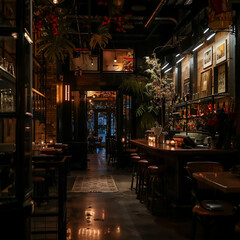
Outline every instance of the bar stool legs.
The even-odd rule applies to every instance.
[[[139,160],[138,163],[138,168],[137,175],[138,173],[137,180],[137,187],[136,185],[137,193],[137,199],[139,199],[141,203],[142,201],[143,203],[143,192],[146,188],[146,173],[147,167],[149,163],[149,161],[147,160]]]
[[[148,209],[153,213],[154,213],[156,200],[157,201],[161,199],[164,199],[164,178],[165,166],[157,166],[153,165],[148,167],[148,175],[147,188],[146,197],[147,201],[146,204]]]

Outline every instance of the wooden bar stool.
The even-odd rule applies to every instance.
[[[137,161],[137,181],[136,185],[137,195],[137,199],[139,199],[141,203],[142,201],[142,197],[145,185],[146,171],[149,164],[149,161],[145,159],[144,159]]]
[[[154,165],[150,165],[152,166],[148,166],[148,173],[147,186],[147,190],[146,194],[147,202],[146,204],[148,209],[152,212],[154,211],[154,203],[162,197],[163,199],[164,197],[164,175],[166,167],[165,165],[160,165],[158,166]]]
[[[132,172],[131,186],[131,190],[133,190],[134,179],[137,177],[137,163],[141,158],[141,157],[137,155],[133,155],[131,156]],[[135,189],[136,191],[136,186]]]

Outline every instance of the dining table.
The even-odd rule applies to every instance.
[[[226,171],[222,172],[196,172],[192,175],[197,181],[202,182],[212,187],[213,188],[218,190],[224,193],[229,194],[236,193],[240,193],[240,175],[238,174],[233,173],[230,171]]]

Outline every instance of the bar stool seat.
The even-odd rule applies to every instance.
[[[132,154],[131,152],[130,157],[134,156],[138,156],[138,153],[136,152],[133,153]]]

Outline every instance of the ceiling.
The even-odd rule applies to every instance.
[[[177,37],[181,38],[180,29],[184,28],[199,11],[207,5],[208,1],[206,0],[65,0],[64,4],[73,4],[72,11],[69,13],[68,18],[76,19],[76,24],[78,24],[78,28],[82,39],[89,37],[89,35],[95,31],[100,24],[105,24],[109,23],[109,31],[112,35],[112,39],[106,48],[138,48],[143,50],[143,43],[145,51],[153,51],[154,48],[157,48],[157,52],[161,52],[162,47],[166,48],[168,45],[172,45],[171,39],[173,35],[177,34]],[[186,37],[187,32],[183,38]]]

